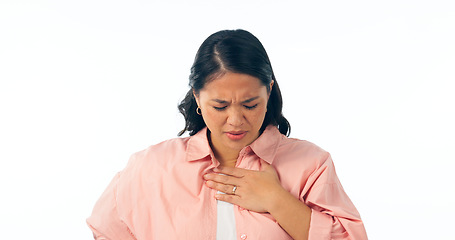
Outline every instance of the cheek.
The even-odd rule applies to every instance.
[[[206,124],[209,128],[211,127],[215,127],[223,124],[223,118],[224,118],[221,113],[215,110],[208,109],[204,114],[203,112],[203,117]]]
[[[266,108],[262,109],[258,109],[258,111],[248,114],[248,118],[250,123],[255,125],[257,124],[262,125],[262,123],[264,120],[266,113]]]

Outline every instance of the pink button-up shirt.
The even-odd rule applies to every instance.
[[[133,155],[125,169],[116,175],[96,204],[91,216],[86,220],[96,239],[140,239],[144,240],[181,239],[198,239],[211,240],[216,238],[217,218],[217,202],[214,196],[217,191],[207,187],[204,183],[203,175],[211,171],[220,164],[215,160],[207,138],[207,128],[190,137],[172,139],[150,147]],[[337,177],[330,155],[325,151],[310,142],[289,138],[281,134],[275,126],[269,126],[252,144],[243,148],[239,155],[236,167],[255,170],[261,170],[262,160],[272,165],[278,173],[282,186],[312,209],[309,235],[309,239],[367,239],[366,233],[358,212],[344,191]],[[283,240],[292,238],[284,231],[270,214],[253,212],[234,206],[237,239]]]

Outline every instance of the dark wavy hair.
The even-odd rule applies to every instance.
[[[178,133],[179,137],[188,130],[191,137],[206,126],[202,116],[196,113],[197,104],[192,91],[197,95],[206,84],[228,72],[246,74],[258,78],[269,92],[272,79],[274,81],[268,102],[266,115],[261,130],[262,131],[270,124],[277,126],[280,132],[288,136],[290,132],[290,125],[286,118],[282,115],[282,98],[279,86],[274,75],[270,61],[266,52],[260,41],[248,31],[240,30],[225,30],[217,32],[211,35],[203,42],[198,51],[191,69],[191,73],[189,77],[189,85],[191,88],[178,106],[180,113],[184,116],[185,122],[185,128]]]

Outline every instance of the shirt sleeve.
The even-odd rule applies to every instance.
[[[116,202],[117,194],[117,187],[120,176],[119,172],[112,180],[95,205],[91,216],[87,219],[87,223],[93,233],[94,239],[99,240],[135,240],[134,236],[131,232],[128,227],[122,220],[119,216],[117,209],[117,200]]]
[[[309,236],[310,240],[340,239],[367,240],[367,235],[363,223],[357,210],[345,192],[336,174],[332,159],[328,153],[327,158],[308,179],[301,197],[304,201],[306,205],[312,209]]]

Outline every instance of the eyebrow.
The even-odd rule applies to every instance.
[[[249,103],[259,98],[259,96],[255,96],[257,97],[253,97],[241,102],[242,104],[247,103]],[[214,101],[221,104],[227,104],[228,102],[224,100],[218,99],[211,99],[211,101]]]

